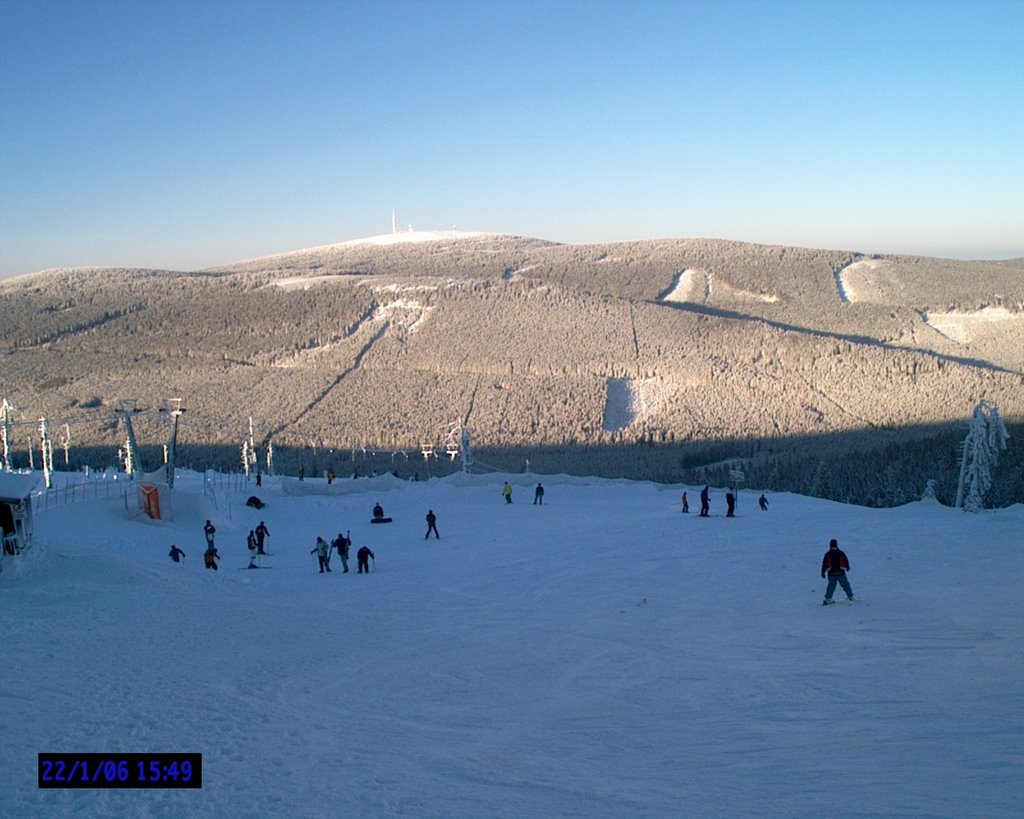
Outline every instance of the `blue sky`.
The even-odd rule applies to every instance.
[[[428,2],[195,2],[0,0],[0,277],[59,266],[108,265],[188,269],[389,232],[393,207],[401,226],[501,232],[576,243],[671,237],[705,237],[852,250],[977,258],[1024,257],[1024,2],[683,2]]]

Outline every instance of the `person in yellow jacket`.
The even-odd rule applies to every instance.
[[[503,495],[507,504],[512,504],[512,488],[509,482],[505,482],[502,492]]]

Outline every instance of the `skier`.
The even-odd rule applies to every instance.
[[[181,562],[181,558],[185,557],[185,553],[175,545],[172,544],[169,555],[174,562],[177,563]]]
[[[298,478],[300,482],[304,481],[304,479],[305,471],[304,466],[300,466],[298,472]]]
[[[428,527],[425,539],[429,539],[431,532],[435,533],[436,538],[440,539],[439,533],[436,526],[436,516],[431,508],[426,515],[426,520]]]
[[[542,484],[538,482],[535,490],[534,505],[543,505],[544,488],[543,488]]]
[[[821,576],[823,580],[828,574],[828,582],[824,599],[822,605],[829,605],[834,603],[832,597],[837,583],[841,586],[850,601],[854,600],[852,589],[845,573],[850,570],[849,562],[845,553],[839,549],[837,539],[830,539],[829,548],[823,558],[821,568]]]
[[[507,482],[505,482],[502,492],[503,495],[507,504],[512,504],[512,489],[511,485]]]
[[[255,531],[258,555],[268,554],[264,549],[265,538],[269,536],[269,531],[264,522],[261,520]]]
[[[369,573],[369,558],[375,558],[374,554],[368,547],[364,546],[357,551],[358,573]]]
[[[319,573],[331,572],[329,564],[329,555],[330,547],[323,538],[318,536],[315,547],[311,550],[311,554],[316,553],[319,564]]]
[[[253,529],[250,531],[247,537],[247,547],[249,552],[250,562],[248,568],[252,569],[257,568],[256,559],[258,553],[257,538]]]
[[[384,516],[384,511],[382,507],[379,502],[373,507],[373,518],[380,521]]]
[[[349,572],[348,563],[350,540],[340,533],[337,537],[331,544],[334,549],[336,549],[343,565],[343,573]]]
[[[760,497],[758,502],[761,510],[767,512],[769,503],[765,495],[763,493]]]
[[[214,535],[216,530],[211,521],[207,518],[204,528],[205,535],[208,546],[212,546],[214,543]]]
[[[220,555],[211,541],[204,553],[204,562],[205,568],[209,569],[218,570],[218,566],[216,560],[220,560]]]
[[[262,474],[259,470],[257,473],[256,480],[256,486],[261,488],[262,484]]]
[[[699,516],[704,517],[709,516],[709,486],[706,485],[702,490],[700,494],[701,508]]]
[[[726,493],[727,511],[726,517],[734,517],[736,500],[733,488],[729,488]]]
[[[681,497],[682,509],[682,513],[688,513],[689,510],[687,493],[683,492]]]

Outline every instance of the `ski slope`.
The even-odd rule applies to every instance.
[[[336,481],[266,478],[262,487],[222,478],[204,490],[204,476],[183,472],[173,493],[173,521],[151,522],[117,494],[38,511],[34,549],[4,562],[0,585],[3,618],[0,690],[0,815],[7,817],[766,817],[1012,817],[1024,813],[1024,620],[1021,616],[1023,506],[976,515],[927,502],[878,511],[784,494],[769,494],[769,512],[757,509],[756,492],[740,491],[737,518],[724,518],[724,490],[712,491],[711,518],[680,514],[681,486],[536,475],[455,476],[416,483],[380,478]],[[202,752],[202,790],[38,790],[37,753],[42,752]],[[857,603],[822,607],[821,558],[831,537],[848,553]],[[311,551],[316,537],[352,532],[352,573],[318,574]],[[248,571],[246,533],[266,520],[272,570]],[[203,570],[203,524],[208,517],[216,524],[221,571]],[[372,574],[355,574],[355,549],[366,544],[376,553]],[[424,541],[427,508],[435,510],[442,540]],[[394,524],[369,526],[370,509],[379,500]],[[506,477],[514,486],[514,503],[506,506],[499,492]],[[174,542],[188,554],[179,566],[166,554]],[[546,488],[543,507],[531,504],[538,478]],[[259,512],[243,504],[254,493],[268,504]],[[693,509],[700,487],[687,487]]]

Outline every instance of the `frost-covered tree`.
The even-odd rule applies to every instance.
[[[982,399],[974,410],[967,435],[962,445],[963,451],[956,503],[957,507],[971,512],[983,508],[983,498],[992,485],[992,471],[998,460],[998,451],[1005,450],[1008,434],[997,407]]]

